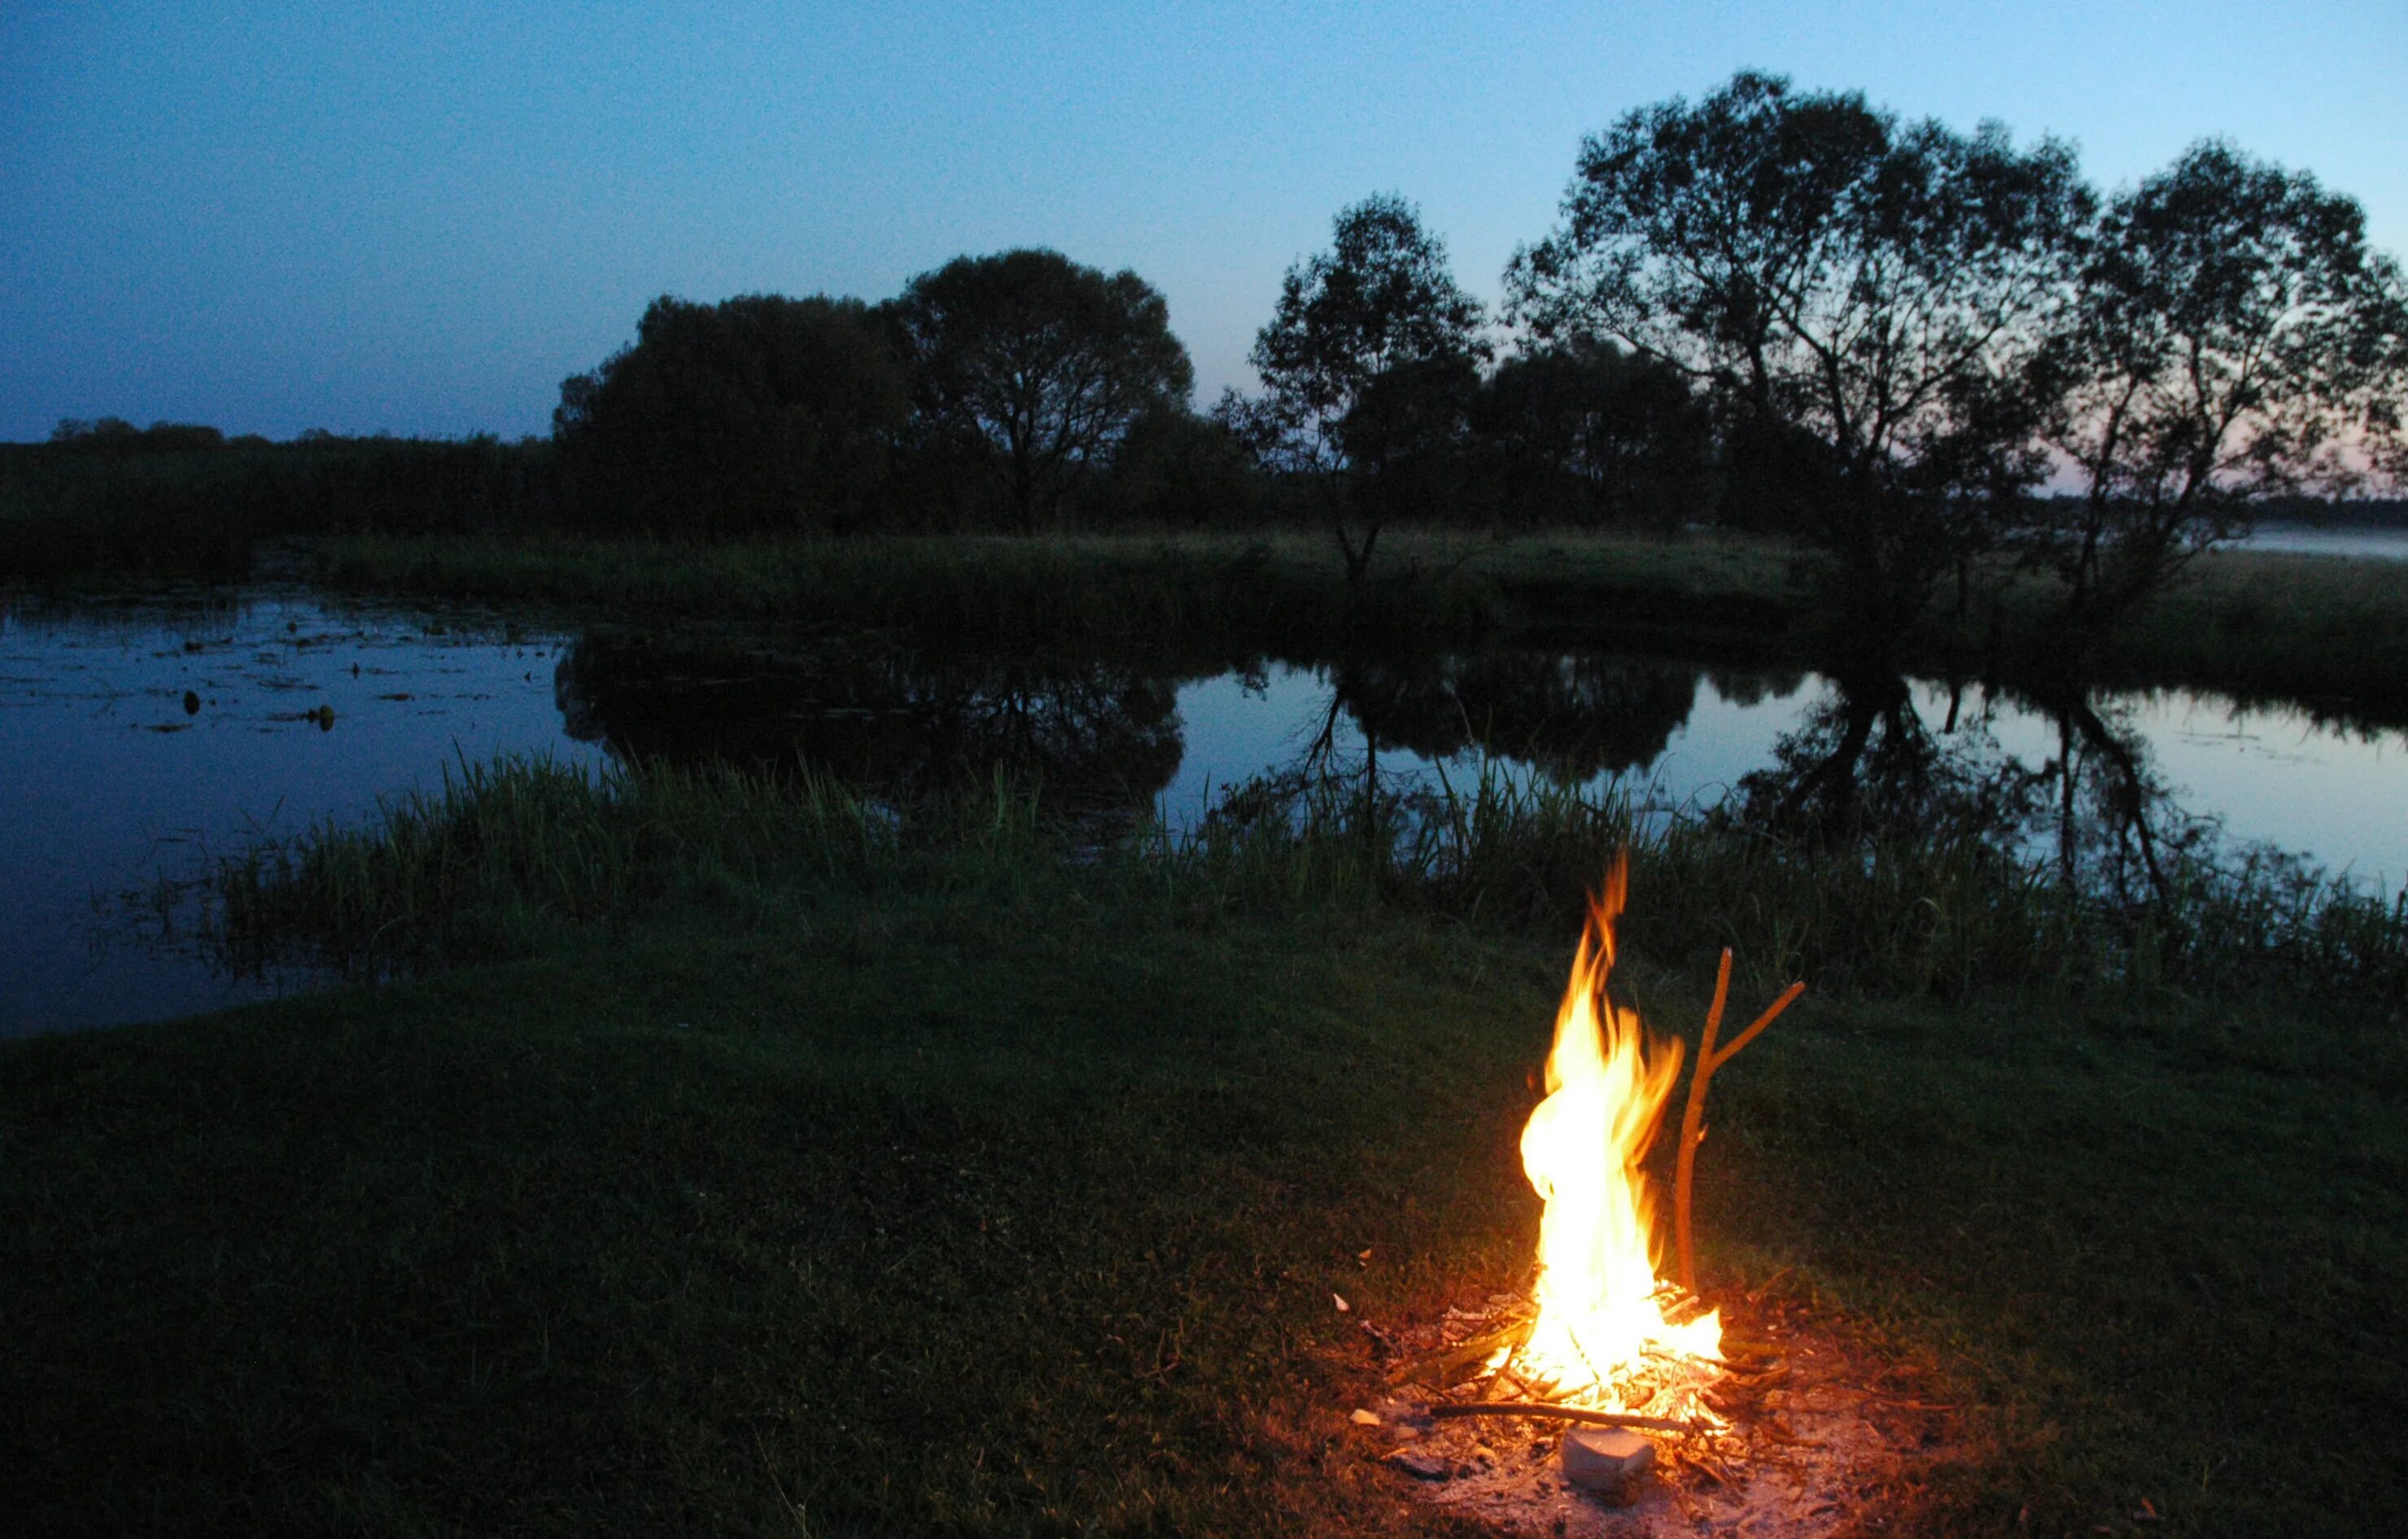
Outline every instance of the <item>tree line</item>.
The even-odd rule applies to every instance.
[[[1010,530],[1122,525],[1222,525],[1318,514],[1306,467],[1266,434],[1274,409],[1233,396],[1206,412],[1193,408],[1193,369],[1159,293],[1131,271],[1108,274],[1048,250],[961,257],[914,279],[891,301],[749,295],[710,305],[664,296],[647,308],[631,345],[564,384],[554,424],[566,517],[590,528],[641,533],[844,533],[867,530]],[[1411,367],[1386,369],[1360,412],[1348,400],[1325,412],[1330,471],[1353,467],[1356,501],[1381,495],[1424,518],[1471,523],[1676,523],[1713,516],[1716,449],[1705,407],[1673,372],[1605,346],[1578,343],[1512,357],[1484,374],[1453,352],[1438,363],[1461,420],[1422,422]],[[1374,200],[1410,223],[1415,216],[1395,200]]]
[[[2203,141],[2138,185],[2103,197],[2081,178],[2071,148],[2050,138],[2021,148],[1996,123],[1964,135],[1936,121],[1904,122],[1851,93],[1799,93],[1780,78],[1744,72],[1698,103],[1677,98],[1634,111],[1584,143],[1555,230],[1514,254],[1504,282],[1514,356],[1489,374],[1487,319],[1447,273],[1440,246],[1399,199],[1375,197],[1338,215],[1331,249],[1292,268],[1252,356],[1264,389],[1221,407],[1268,465],[1315,483],[1350,573],[1366,567],[1383,525],[1451,493],[1516,373],[1612,364],[1661,389],[1677,423],[1704,415],[1723,523],[1787,531],[1828,557],[1830,611],[1868,666],[1884,666],[1941,590],[1978,559],[2009,555],[2062,580],[2066,643],[2077,651],[2272,497],[2347,496],[2408,474],[2408,287],[2395,260],[2368,247],[2357,203],[2219,141]],[[1587,436],[1550,437],[1532,412],[1517,470],[1629,482]]]
[[[954,260],[882,303],[752,296],[712,306],[657,301],[629,348],[565,386],[555,430],[572,505],[605,526],[837,529],[895,525],[1035,528],[1063,518],[1227,518],[1242,506],[1314,518],[1328,529],[1352,579],[1369,581],[1382,531],[1398,522],[1713,524],[1789,533],[1826,554],[1851,632],[1875,653],[1903,633],[1975,560],[2010,555],[2061,579],[2070,637],[2102,630],[2271,498],[2341,497],[2398,482],[2408,467],[2408,289],[2396,260],[2369,247],[2357,203],[2221,141],[2203,141],[2139,184],[2104,195],[2084,180],[2070,145],[1899,118],[1853,93],[1799,91],[1780,78],[1743,72],[1709,95],[1640,108],[1584,142],[1555,229],[1513,255],[1494,317],[1455,280],[1442,244],[1404,199],[1378,194],[1339,213],[1329,247],[1292,266],[1250,356],[1262,385],[1192,411],[1189,364],[1150,284],[1033,250]]]
[[[1855,93],[1799,91],[1778,77],[1742,72],[1707,96],[1641,107],[1583,142],[1555,229],[1514,253],[1493,315],[1455,281],[1442,243],[1402,197],[1376,194],[1337,214],[1329,246],[1291,267],[1249,355],[1261,385],[1196,410],[1191,363],[1151,284],[1036,249],[955,258],[885,300],[750,295],[710,305],[664,296],[646,309],[630,345],[563,384],[552,438],[441,457],[318,448],[321,476],[367,466],[394,518],[431,516],[420,488],[455,482],[475,513],[612,534],[696,537],[1310,520],[1327,530],[1352,582],[1370,582],[1383,530],[1417,519],[1484,526],[1709,524],[1789,535],[1823,554],[1834,608],[1873,661],[1978,562],[2012,559],[2061,580],[2068,638],[2094,636],[2271,500],[2358,496],[2408,478],[2408,286],[2395,259],[2370,248],[2356,202],[2221,141],[2203,141],[2139,184],[2103,194],[2084,180],[2070,145],[1899,118]],[[117,465],[212,430],[67,424],[61,452]]]

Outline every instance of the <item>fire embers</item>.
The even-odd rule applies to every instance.
[[[1504,1295],[1412,1330],[1384,1330],[1371,1338],[1404,1359],[1390,1371],[1391,1389],[1354,1414],[1349,1431],[1363,1456],[1396,1473],[1403,1490],[1504,1532],[1547,1539],[1668,1534],[1791,1539],[1857,1528],[1910,1511],[1930,1463],[1953,1458],[1952,1415],[1912,1371],[1841,1330],[1824,1307],[1733,1290],[1725,1294],[1726,1360],[1699,1399],[1706,1414],[1695,1430],[1598,1427],[1561,1418],[1575,1408],[1507,1399],[1538,1391],[1505,1379],[1492,1364],[1500,1330],[1511,1334],[1532,1316],[1528,1300]]]

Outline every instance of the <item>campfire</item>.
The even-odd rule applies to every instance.
[[[1533,1286],[1526,1298],[1493,1298],[1484,1330],[1404,1364],[1390,1383],[1436,1385],[1439,1397],[1404,1414],[1425,1424],[1459,1417],[1571,1426],[1560,1441],[1561,1470],[1575,1483],[1621,1497],[1661,1448],[1721,1479],[1707,1453],[1730,1429],[1716,1394],[1764,1372],[1763,1365],[1726,1355],[1722,1316],[1698,1295],[1689,1222],[1691,1182],[1711,1076],[1803,992],[1796,983],[1727,1045],[1716,1043],[1730,981],[1731,954],[1724,952],[1681,1123],[1673,1195],[1676,1278],[1661,1274],[1657,1205],[1643,1166],[1683,1068],[1683,1043],[1649,1035],[1633,1010],[1612,1000],[1607,990],[1627,890],[1626,864],[1618,858],[1592,909],[1559,1009],[1545,1073],[1546,1096],[1530,1115],[1519,1142],[1525,1172],[1543,1202]],[[1394,1455],[1415,1474],[1428,1456]]]

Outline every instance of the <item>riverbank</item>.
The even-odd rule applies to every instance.
[[[1656,647],[1744,662],[1828,663],[1813,559],[1780,543],[1704,537],[1677,540],[1566,534],[1498,539],[1400,530],[1383,542],[1383,579],[1353,608],[1327,542],[1305,537],[1088,537],[1045,540],[968,538],[672,546],[548,540],[358,539],[318,547],[319,577],[337,589],[897,629],[939,639],[1015,644],[1196,645],[1315,654],[1345,641],[1459,646],[1495,639]],[[2408,563],[2225,551],[2200,560],[2177,586],[2141,611],[2092,661],[2101,683],[2212,688],[2244,699],[2282,698],[2395,720],[2408,706]],[[2051,588],[2043,579],[1989,573],[1928,621],[1908,650],[1911,666],[1964,676],[2041,677],[2053,657]]]
[[[1371,1324],[1421,1320],[1524,1278],[1537,1209],[1513,1155],[1572,939],[1554,901],[1516,910],[1527,870],[1407,900],[1349,878],[1339,847],[1232,843],[1213,865],[1070,861],[1006,803],[902,833],[825,794],[766,813],[754,798],[701,787],[644,818],[656,842],[619,854],[636,885],[580,913],[575,808],[501,803],[446,836],[353,848],[312,890],[358,894],[355,914],[465,913],[511,959],[200,1019],[0,1047],[0,1287],[12,1500],[34,1532],[269,1531],[1445,1532],[1346,1417],[1377,1383]],[[2391,1460],[2408,1257],[2408,1061],[2390,999],[2055,986],[1830,976],[1814,961],[1810,997],[1720,1079],[1698,1201],[1707,1281],[1777,1288],[1813,1317],[1847,1321],[1922,1376],[1942,1434],[1893,1499],[1895,1526],[2082,1533],[2148,1509],[2195,1532],[2374,1532],[2408,1495]],[[1642,850],[1622,985],[1659,1030],[1695,1031],[1712,957],[1681,931],[1741,898]],[[1747,933],[1742,1004],[1783,967]],[[1528,845],[1565,863],[1593,856],[1577,826]],[[1770,924],[1793,925],[1795,894],[1769,893]],[[1929,895],[1894,885],[1901,927]]]

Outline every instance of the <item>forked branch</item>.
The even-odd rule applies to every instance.
[[[1729,949],[1722,951],[1716,981],[1692,1076],[1681,1132],[1676,1169],[1675,1222],[1681,1286],[1694,1297],[1698,1292],[1691,1226],[1692,1187],[1695,1155],[1705,1130],[1702,1119],[1706,1092],[1713,1072],[1752,1041],[1805,991],[1803,982],[1793,982],[1753,1023],[1718,1052],[1717,1036],[1727,996],[1732,959]]]

